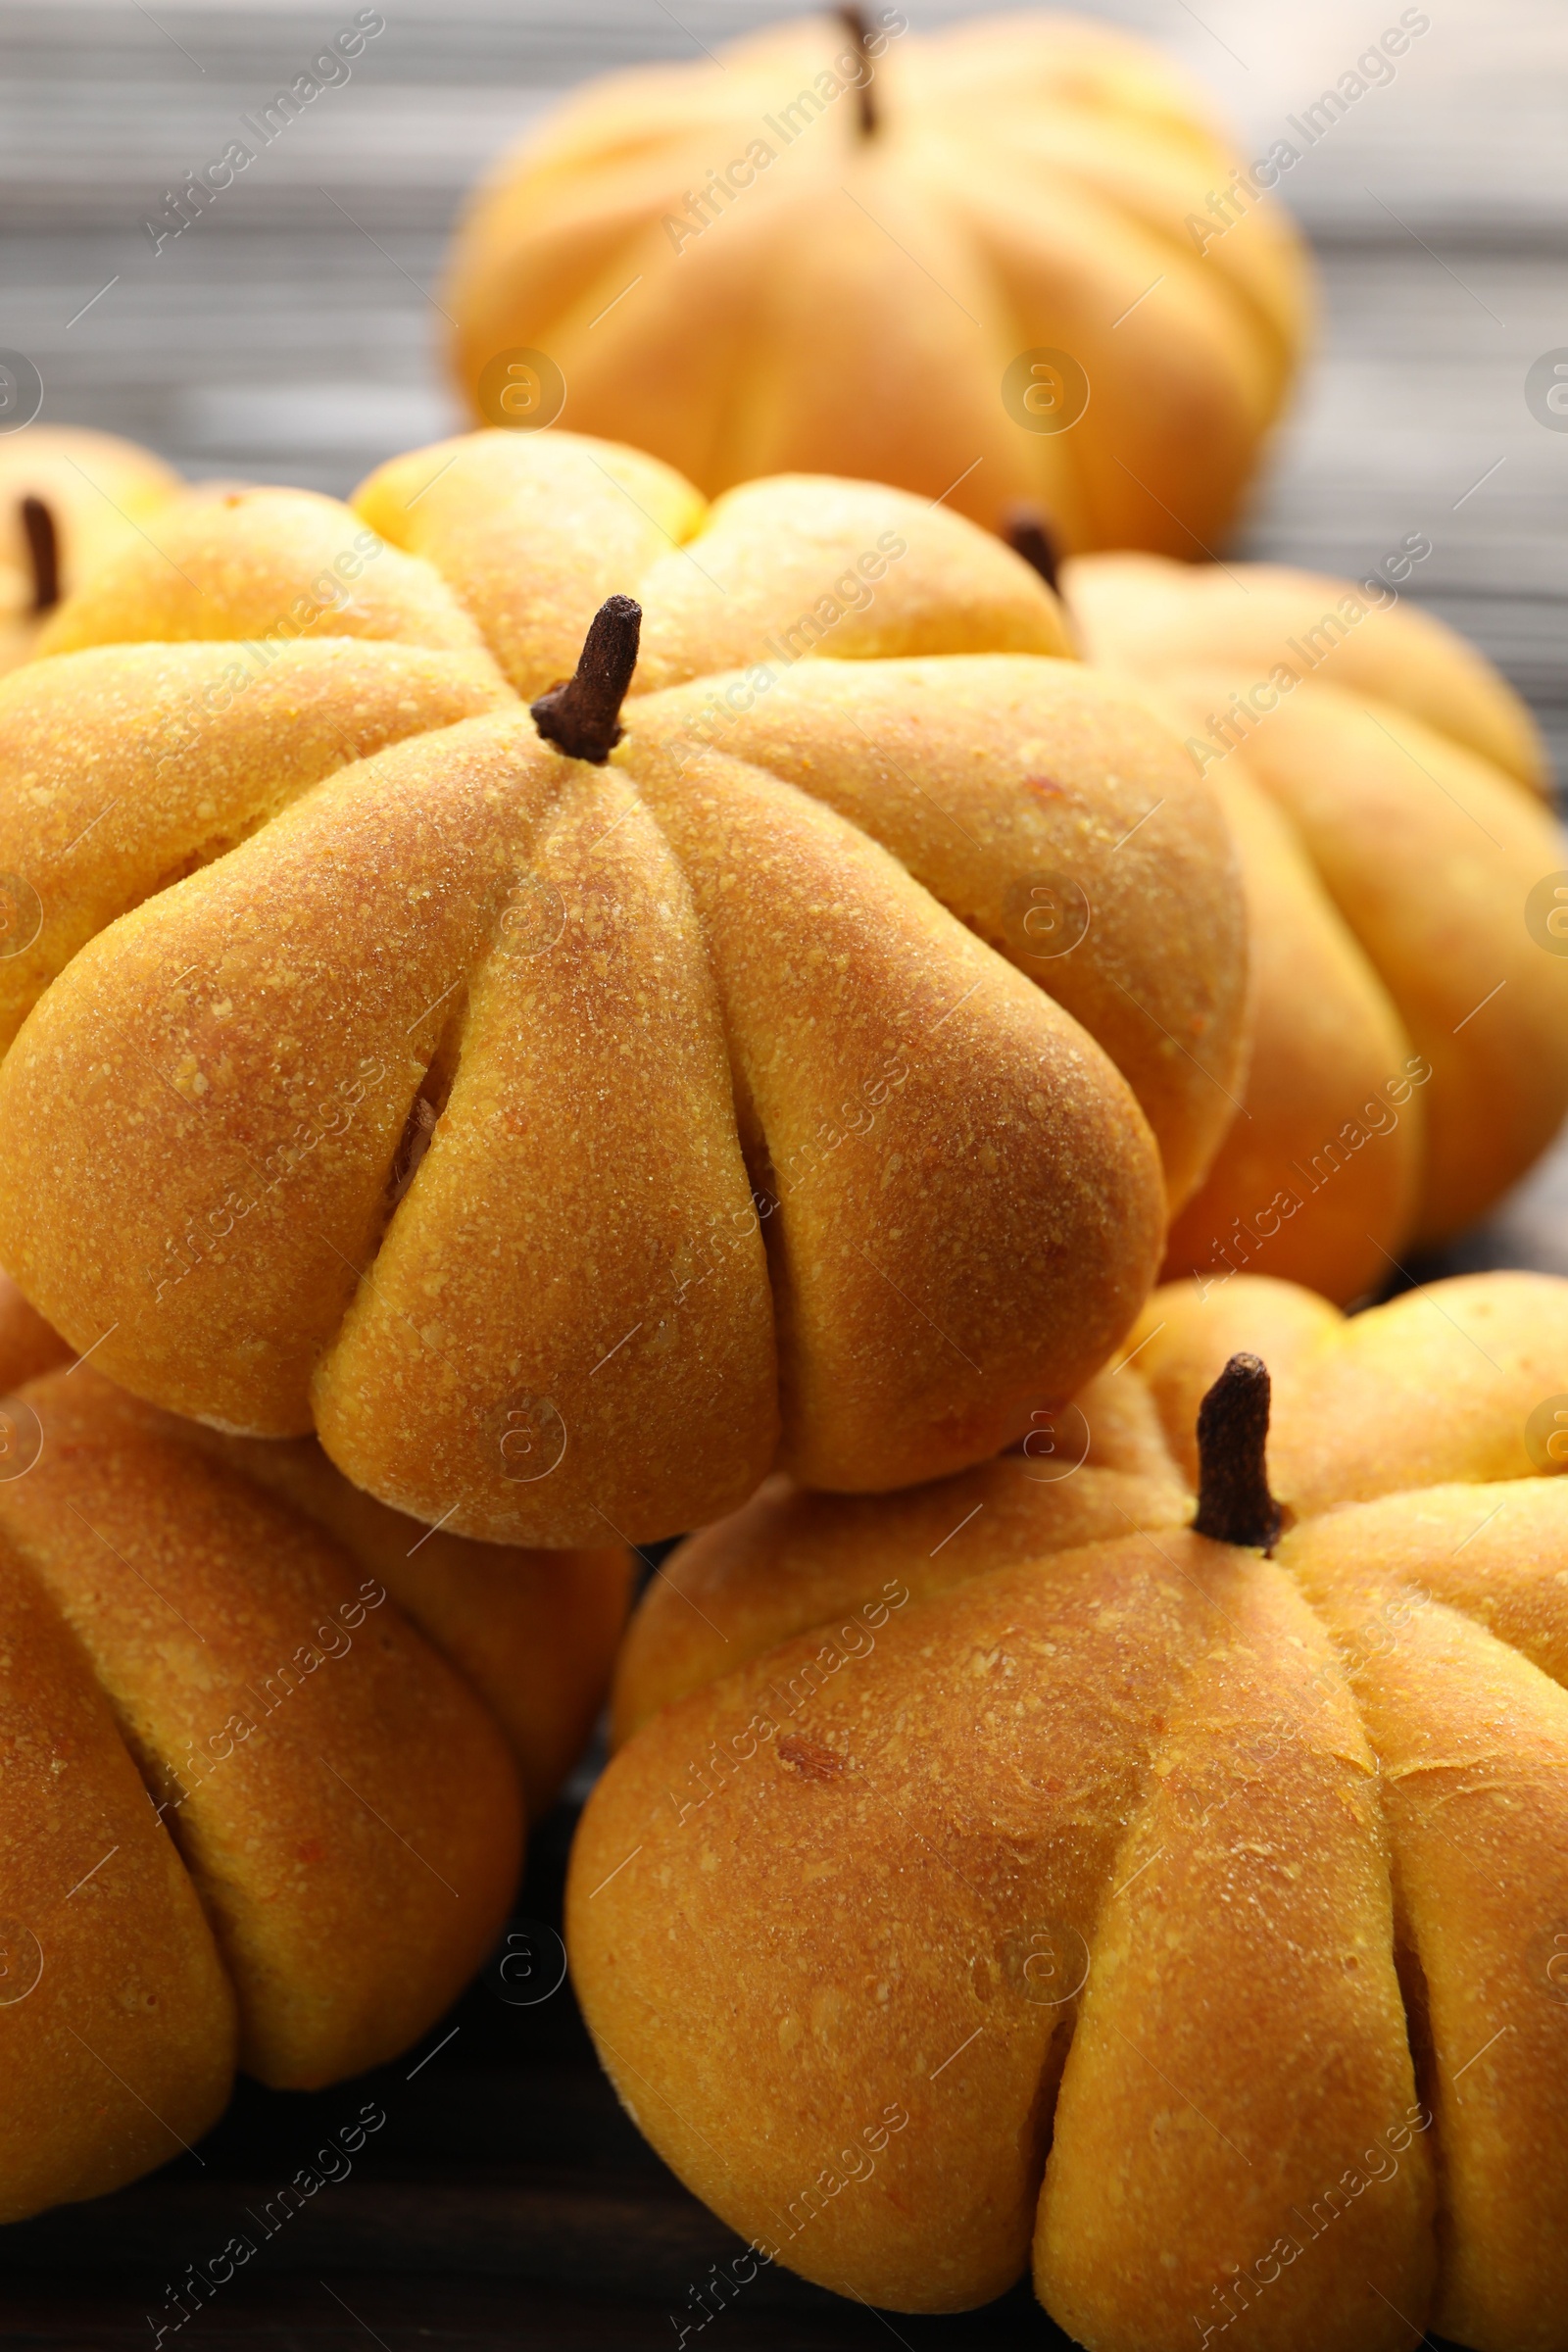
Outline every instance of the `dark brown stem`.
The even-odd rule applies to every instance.
[[[30,494],[22,499],[21,512],[33,576],[32,612],[40,615],[52,610],[60,601],[59,551],[57,529],[51,510],[42,499]]]
[[[1269,1491],[1265,1464],[1271,1391],[1269,1371],[1257,1356],[1237,1352],[1201,1400],[1197,1426],[1200,1466],[1200,1501],[1194,1529],[1200,1534],[1228,1544],[1270,1550],[1281,1530],[1285,1514]]]
[[[1026,501],[1009,506],[1004,516],[1003,534],[1008,545],[1030,564],[1053,592],[1059,594],[1059,554],[1040,510]]]
[[[863,11],[858,6],[847,5],[839,7],[837,14],[855,42],[860,66],[860,77],[857,84],[860,135],[870,137],[878,127],[878,115],[872,88],[874,63],[868,49],[869,34]]]
[[[573,677],[552,685],[529,707],[539,733],[569,757],[601,764],[623,736],[617,715],[638,660],[641,609],[633,598],[614,594],[602,605],[589,628]]]

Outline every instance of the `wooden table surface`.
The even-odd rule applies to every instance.
[[[380,459],[462,422],[443,380],[438,269],[454,210],[470,180],[567,82],[614,63],[691,56],[781,10],[723,0],[385,0],[386,30],[189,233],[155,256],[141,223],[184,171],[208,159],[354,10],[226,0],[0,0],[0,218],[5,345],[28,353],[44,377],[46,418],[104,426],[151,443],[191,473],[298,481],[342,495]],[[520,2010],[479,1985],[410,2058],[373,2079],[307,2098],[243,2091],[203,2150],[121,2196],[0,2232],[0,2346],[150,2347],[186,2264],[213,2255],[368,2096],[388,2117],[374,2146],[181,2330],[181,2345],[267,2347],[640,2347],[673,2344],[707,2272],[734,2243],[645,2150],[597,2073],[568,1990]],[[1289,200],[1317,246],[1324,291],[1323,348],[1275,453],[1239,551],[1352,573],[1415,529],[1434,542],[1419,597],[1476,638],[1533,702],[1568,770],[1568,435],[1544,428],[1526,408],[1523,379],[1536,357],[1568,341],[1568,13],[1548,0],[1433,0],[1431,29],[1289,175]],[[1400,13],[1391,0],[1132,0],[1103,12],[1152,34],[1207,79],[1256,155]],[[806,2347],[1061,2345],[1024,2289],[981,2315],[942,2322],[875,2314],[765,2272],[712,2324],[720,2352]],[[1534,1262],[1568,1273],[1568,1155],[1560,1152],[1443,1266]],[[557,1917],[570,1805],[540,1829],[519,1913]],[[915,26],[972,10],[914,4]]]

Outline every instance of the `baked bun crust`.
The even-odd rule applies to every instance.
[[[1508,1274],[1439,1283],[1350,1321],[1291,1285],[1251,1280],[1156,1292],[1122,1360],[1079,1404],[1089,1441],[1058,1415],[1039,1446],[927,1491],[872,1502],[805,1495],[781,1483],[666,1561],[624,1645],[614,1708],[622,1745],[585,1811],[567,1890],[571,1963],[586,2016],[622,2101],[680,2176],[759,2247],[826,2285],[894,2309],[961,2310],[1004,2290],[1031,2259],[1040,2299],[1075,2339],[1111,2352],[1165,2352],[1196,2327],[1272,2352],[1395,2352],[1419,2328],[1488,2352],[1559,2352],[1568,2341],[1568,1502],[1550,1418],[1568,1388],[1568,1282]],[[1242,1349],[1274,1368],[1270,1480],[1288,1514],[1272,1555],[1200,1536],[1190,1525],[1193,1406]]]
[[[1234,1108],[1246,1048],[1246,945],[1235,857],[1215,801],[1134,692],[1067,662],[1057,605],[1018,557],[966,522],[873,484],[755,484],[708,512],[669,469],[607,444],[478,434],[383,467],[360,497],[383,534],[314,494],[266,490],[175,502],[141,554],[108,564],[53,618],[41,658],[0,690],[0,856],[37,897],[36,931],[0,968],[0,1138],[47,1134],[44,1157],[0,1149],[0,1247],[26,1296],[112,1378],[168,1408],[256,1438],[312,1433],[353,1482],[397,1508],[469,1538],[563,1546],[656,1539],[732,1509],[774,1465],[823,1488],[885,1490],[985,1458],[1089,1379],[1127,1330],[1154,1274],[1168,1206],[1198,1184]],[[642,663],[608,760],[568,758],[516,701],[569,668],[606,583],[646,601]]]
[[[547,353],[575,421],[589,431],[631,435],[711,490],[792,468],[876,474],[999,528],[1010,500],[1041,500],[1071,546],[1153,546],[1182,555],[1225,542],[1265,429],[1282,405],[1310,323],[1311,290],[1303,246],[1281,206],[1243,197],[1205,236],[1194,223],[1246,172],[1200,86],[1129,33],[1058,11],[1009,10],[912,34],[897,14],[867,24],[874,64],[827,11],[762,28],[708,57],[612,73],[574,91],[487,177],[459,230],[444,294],[458,377],[475,414],[523,413],[527,362]]]
[[[151,452],[122,438],[83,428],[33,424],[0,438],[0,672],[31,656],[58,598],[70,594],[101,564],[133,541],[148,519],[185,487],[177,474]]]
[[[410,1558],[407,1522],[350,1490],[312,1446],[270,1449],[207,1436],[114,1389],[89,1363],[25,1382],[0,1403],[0,1617],[4,1617],[0,1796],[7,1916],[0,1937],[0,2219],[101,2193],[179,2153],[222,2111],[236,2065],[278,2087],[313,2087],[394,2057],[442,2014],[493,1943],[518,1879],[525,1805],[544,1806],[579,1750],[600,1700],[629,1589],[629,1559],[614,1549],[543,1561],[436,1535]],[[0,1379],[26,1357],[8,1346],[0,1333]]]
[[[1238,1268],[1302,1282],[1344,1301],[1381,1287],[1409,1245],[1433,1246],[1471,1225],[1544,1152],[1568,1110],[1568,966],[1548,933],[1551,877],[1568,863],[1568,848],[1552,813],[1546,751],[1527,707],[1478,651],[1377,575],[1356,583],[1267,565],[1196,565],[1120,553],[1081,558],[1064,566],[1063,586],[1086,658],[1136,680],[1162,708],[1224,804],[1243,859],[1254,951],[1255,1039],[1245,1102],[1202,1186],[1173,1222],[1165,1270],[1219,1278]],[[1408,579],[1412,559],[1399,556],[1388,568]]]

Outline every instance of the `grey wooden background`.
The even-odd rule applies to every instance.
[[[781,9],[728,0],[385,0],[386,30],[186,234],[155,257],[140,224],[185,171],[221,152],[243,112],[266,101],[356,9],[236,0],[0,0],[0,344],[27,352],[44,376],[46,415],[148,440],[192,473],[296,480],[341,494],[384,456],[460,422],[443,381],[438,270],[450,220],[470,180],[567,82],[614,63],[692,56]],[[1285,192],[1317,246],[1325,299],[1322,349],[1262,484],[1241,552],[1356,571],[1413,529],[1433,540],[1419,594],[1485,646],[1535,704],[1568,771],[1568,434],[1545,429],[1525,407],[1524,376],[1538,355],[1568,343],[1568,11],[1559,0],[1437,0],[1391,85],[1369,91],[1288,176]],[[477,1991],[459,2012],[461,2037],[414,2082],[389,2073],[390,2151],[376,2180],[332,2190],[283,2272],[231,2289],[181,2339],[211,2345],[654,2345],[726,2241],[641,2152],[595,2079],[565,1994],[553,2010],[508,2014]],[[238,2183],[285,2178],[310,2133],[336,2121],[333,2093],[306,2104],[246,2095],[201,2176],[189,2163],[103,2207],[3,2234],[0,2343],[145,2346],[158,2283],[222,2238]],[[1153,35],[1205,77],[1256,155],[1401,12],[1390,0],[1117,0],[1104,12]],[[726,2346],[1049,2343],[1054,2334],[1024,2295],[977,2321],[896,2323],[769,2279],[714,2326]],[[1533,1262],[1568,1272],[1568,1156],[1559,1152],[1449,1263]],[[549,1911],[565,1830],[559,1820],[541,1842],[530,1901]],[[914,25],[971,11],[910,0]]]

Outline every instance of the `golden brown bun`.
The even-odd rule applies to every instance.
[[[162,509],[145,534],[98,568],[46,625],[38,646],[41,657],[107,645],[196,640],[250,644],[287,627],[286,635],[390,640],[437,651],[478,653],[483,645],[478,629],[427,564],[378,543],[338,501],[308,491],[261,486],[211,497],[193,490]]]
[[[1568,1107],[1568,964],[1524,917],[1533,890],[1568,863],[1562,833],[1537,797],[1549,791],[1544,752],[1529,712],[1481,656],[1432,617],[1377,590],[1264,566],[1184,566],[1142,556],[1075,560],[1063,579],[1086,655],[1144,682],[1221,796],[1242,852],[1254,943],[1255,1035],[1245,1103],[1200,1191],[1173,1224],[1165,1269],[1216,1276],[1236,1267],[1306,1282],[1343,1301],[1383,1286],[1407,1249],[1447,1239],[1483,1213],[1545,1148]],[[1271,700],[1237,720],[1235,705],[1256,693]]]
[[[997,527],[1009,499],[1043,502],[1070,546],[1148,545],[1185,553],[1222,537],[1293,375],[1311,307],[1303,253],[1276,199],[1242,204],[1221,236],[1209,200],[1234,177],[1233,158],[1200,91],[1142,42],[1066,16],[1017,12],[922,36],[879,37],[870,93],[877,126],[862,131],[853,44],[829,12],[750,35],[709,62],[617,73],[578,93],[501,165],[459,230],[445,301],[457,323],[455,368],[471,402],[494,419],[493,362],[540,352],[565,381],[564,420],[575,429],[636,441],[711,492],[777,471],[877,475]],[[1064,354],[1087,380],[1088,405],[1054,431],[1026,364],[1039,353]],[[1022,381],[1008,402],[1002,379],[1022,355]]]
[[[624,1553],[538,1561],[433,1537],[414,1559],[388,1556],[394,1516],[353,1494],[322,1461],[225,1444],[136,1401],[79,1363],[5,1398],[8,1475],[0,1479],[0,1595],[8,1690],[0,1794],[6,1872],[2,2217],[102,2192],[176,2153],[217,2119],[237,2064],[276,2086],[312,2087],[388,2060],[438,2018],[490,1947],[516,1885],[524,1821],[516,1759],[537,1804],[548,1802],[603,1691],[628,1587]],[[473,1672],[481,1620],[488,1626],[486,1673]]]
[[[1177,1457],[1190,1476],[1197,1465],[1190,1435],[1199,1399],[1232,1353],[1243,1347],[1263,1355],[1273,1374],[1279,1408],[1270,1448],[1271,1480],[1279,1497],[1305,1516],[1353,1500],[1462,1479],[1486,1483],[1547,1474],[1568,1465],[1568,1451],[1550,1420],[1538,1440],[1530,1416],[1556,1396],[1568,1345],[1568,1285],[1556,1277],[1517,1271],[1458,1277],[1415,1290],[1346,1321],[1313,1295],[1268,1279],[1241,1277],[1200,1290],[1191,1282],[1166,1286],[1152,1296],[1127,1346],[1147,1381]]]
[[[49,612],[37,605],[40,583],[24,524],[24,502],[36,499],[46,508],[52,524],[58,594],[70,595],[110,556],[134,541],[139,528],[183,487],[177,474],[150,452],[117,437],[81,428],[32,425],[0,439],[0,672],[29,658]]]
[[[574,1545],[653,1539],[723,1514],[776,1465],[811,1484],[864,1492],[953,1472],[1009,1443],[1107,1360],[1156,1266],[1167,1205],[1199,1184],[1236,1103],[1247,1048],[1246,936],[1234,852],[1211,797],[1133,693],[1066,662],[969,645],[1059,646],[1059,609],[1020,560],[962,520],[864,483],[761,483],[712,512],[694,565],[647,540],[699,529],[696,494],[633,452],[490,433],[396,463],[363,496],[404,550],[322,498],[271,490],[175,502],[136,564],[113,563],[51,624],[52,653],[0,687],[0,772],[33,779],[0,808],[0,852],[36,892],[37,933],[5,966],[15,1039],[0,1074],[0,1135],[49,1134],[47,1165],[0,1151],[0,1245],[25,1294],[112,1378],[168,1407],[252,1437],[318,1436],[353,1481],[396,1508],[487,1542]],[[601,766],[544,742],[478,638],[527,683],[572,657],[558,616],[612,580],[606,545],[646,597],[655,675],[687,679],[625,704],[623,740]],[[893,538],[874,595],[798,662],[766,648],[814,567]],[[703,580],[710,573],[764,635],[746,673],[690,674],[737,636]]]
[[[639,451],[563,431],[535,436],[490,431],[458,437],[390,461],[362,483],[353,504],[384,539],[434,565],[471,613],[517,692],[529,698],[573,669],[587,625],[608,594],[634,594],[645,612],[634,692],[647,692],[748,662],[814,653],[840,661],[988,650],[1071,656],[1072,646],[1058,600],[1016,554],[946,509],[876,482],[794,473],[743,483],[708,507],[687,481]]]
[[[1404,710],[1431,730],[1547,796],[1551,782],[1544,745],[1530,709],[1475,647],[1430,612],[1395,595],[1391,583],[1358,583],[1270,564],[1196,564],[1127,552],[1071,562],[1062,582],[1087,658],[1119,669],[1164,678],[1210,671],[1243,694],[1281,663],[1301,672],[1306,635],[1350,593],[1366,610],[1349,630],[1326,631],[1305,650],[1316,659],[1300,684],[1326,684],[1356,698],[1369,696]],[[1412,564],[1403,558],[1402,581],[1411,578]]]
[[[27,1302],[11,1277],[0,1269],[0,1395],[8,1394],[71,1359],[74,1351]]]
[[[1104,2352],[1166,2352],[1196,2327],[1264,2352],[1398,2352],[1416,2328],[1491,2352],[1560,2352],[1568,2342],[1568,2051],[1561,2031],[1568,1871],[1568,1508],[1548,1411],[1568,1390],[1568,1282],[1505,1275],[1438,1284],[1351,1321],[1295,1286],[1242,1277],[1155,1293],[1121,1363],[1079,1407],[1126,1446],[1133,1388],[1181,1442],[1110,1537],[1100,1524],[1133,1475],[1094,1466],[1032,1484],[1027,1453],[918,1494],[854,1502],[776,1490],[675,1552],[633,1622],[617,1683],[622,1746],[584,1814],[567,1893],[572,1970],[602,2056],[634,2119],[686,2180],[754,2243],[823,2284],[893,2309],[961,2310],[1004,2289],[1032,2256],[1038,2293],[1062,2328]],[[1271,1557],[1199,1538],[1179,1497],[1196,1400],[1241,1348],[1276,1367],[1270,1483],[1296,1515]]]

